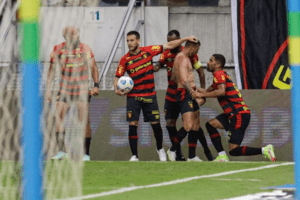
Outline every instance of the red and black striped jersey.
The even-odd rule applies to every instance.
[[[88,60],[94,57],[94,55],[90,47],[83,43],[79,43],[77,47],[71,51],[67,50],[65,46],[65,42],[56,45],[51,53],[50,63],[58,63],[60,67],[61,73],[60,89],[59,94],[76,95],[80,95],[89,93],[89,79]]]
[[[159,62],[163,65],[166,65],[167,67],[168,85],[166,96],[165,98],[170,101],[175,102],[176,102],[176,97],[175,97],[177,89],[177,84],[173,81],[171,79],[174,62],[176,55],[180,52],[175,52],[175,53],[170,50],[166,50],[168,51],[163,52],[158,62]],[[194,56],[190,57],[191,62],[194,69],[198,70],[201,66],[201,62],[200,62],[197,54]],[[181,50],[185,49],[184,48],[183,45]]]
[[[225,96],[222,96],[218,97],[218,100],[220,105],[224,111],[224,113],[231,117],[234,115],[244,113],[249,113],[250,115],[250,111],[247,105],[245,104],[241,94],[234,83],[233,82],[230,76],[223,70],[214,73],[213,76],[214,77],[212,86],[214,89],[218,89],[218,85],[220,84],[224,84],[226,85]]]
[[[127,94],[128,97],[143,96],[151,96],[156,94],[155,89],[153,65],[152,58],[156,55],[162,53],[163,49],[163,45],[157,45],[155,46],[140,47],[140,51],[137,55],[133,55],[129,52],[120,59],[119,65],[116,72],[116,77],[121,77],[127,72],[134,82],[134,86],[132,90]]]

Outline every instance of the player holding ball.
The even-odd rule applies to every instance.
[[[122,96],[127,95],[127,120],[129,123],[129,142],[132,154],[130,161],[139,161],[137,149],[138,139],[137,130],[140,112],[142,109],[145,122],[150,122],[156,139],[156,146],[160,161],[166,161],[166,153],[162,146],[163,138],[162,129],[160,123],[160,118],[156,95],[154,79],[152,58],[156,55],[160,54],[164,51],[170,49],[174,49],[186,41],[197,42],[197,37],[192,36],[172,41],[162,45],[140,47],[140,34],[134,30],[127,33],[127,44],[130,51],[122,57],[116,72],[116,77],[114,81],[114,89],[116,94]],[[127,72],[134,82],[134,87],[130,90],[118,90],[117,85],[119,78],[123,76]]]

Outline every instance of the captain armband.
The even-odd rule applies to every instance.
[[[202,64],[200,61],[197,61],[194,65],[194,69],[197,70],[200,68],[201,68]]]

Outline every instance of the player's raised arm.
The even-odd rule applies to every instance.
[[[173,49],[177,47],[183,43],[187,41],[195,42],[195,43],[199,40],[194,36],[190,36],[188,37],[187,37],[171,41],[163,45],[163,51],[170,50],[168,49]]]

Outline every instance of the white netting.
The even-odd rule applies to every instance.
[[[18,50],[17,37],[17,28],[15,18],[16,2],[12,1],[0,1],[0,161],[0,199],[10,199],[8,200],[20,199],[20,195],[21,187],[20,183],[21,157],[20,132],[21,128],[20,117],[20,91],[15,89],[19,87],[18,77],[19,75],[18,62],[18,58],[17,54]]]

